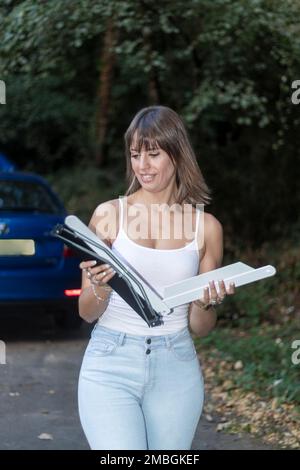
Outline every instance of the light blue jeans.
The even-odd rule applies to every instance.
[[[97,323],[92,332],[91,337],[84,355],[79,377],[78,392],[79,413],[81,424],[91,449],[96,450],[112,450],[119,449],[134,450],[138,449],[145,450],[186,450],[190,449],[202,410],[204,395],[204,387],[201,369],[193,342],[187,327],[174,334],[151,336],[151,329],[148,336],[131,335],[104,327]]]

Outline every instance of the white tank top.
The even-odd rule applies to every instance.
[[[198,274],[199,266],[199,249],[196,235],[192,242],[181,248],[175,249],[155,249],[142,246],[138,244],[128,237],[123,227],[123,198],[119,196],[119,231],[115,240],[112,245],[112,249],[119,258],[124,260],[137,271],[163,297],[163,287],[184,279]],[[163,324],[155,327],[149,327],[145,321],[113,290],[111,295],[107,308],[98,320],[99,324],[111,329],[134,335],[162,335],[175,333],[188,325],[188,313],[189,303],[184,304],[174,308],[172,313],[168,314],[163,314]],[[197,209],[196,234],[197,236],[200,214],[200,210]]]

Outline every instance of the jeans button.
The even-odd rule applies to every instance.
[[[151,340],[149,337],[146,341],[147,344],[151,344]]]
[[[150,354],[151,350],[152,349],[147,349],[146,352],[146,354]]]

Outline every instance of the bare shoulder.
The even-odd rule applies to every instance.
[[[200,225],[200,229],[198,232],[198,245],[199,249],[200,261],[203,258],[208,247],[214,245],[222,243],[223,235],[223,230],[222,225],[217,218],[213,215],[204,211],[201,212]]]
[[[206,269],[209,265],[210,269],[214,269],[221,266],[222,261],[223,257],[223,229],[222,225],[216,217],[211,214],[205,214],[204,231],[204,241],[205,253],[204,258],[206,261]],[[201,267],[205,270],[205,265]]]
[[[112,244],[112,239],[116,229],[116,224],[118,220],[118,212],[119,210],[118,199],[113,199],[99,204],[95,209],[89,223],[89,228],[100,238],[105,241],[110,245]]]
[[[214,238],[219,236],[222,235],[223,229],[222,225],[216,217],[210,213],[204,212],[204,229],[205,239],[206,239],[212,236]]]

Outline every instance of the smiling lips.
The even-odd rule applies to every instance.
[[[142,181],[145,182],[150,182],[154,179],[155,175],[151,175],[145,174],[146,175],[141,175]]]

